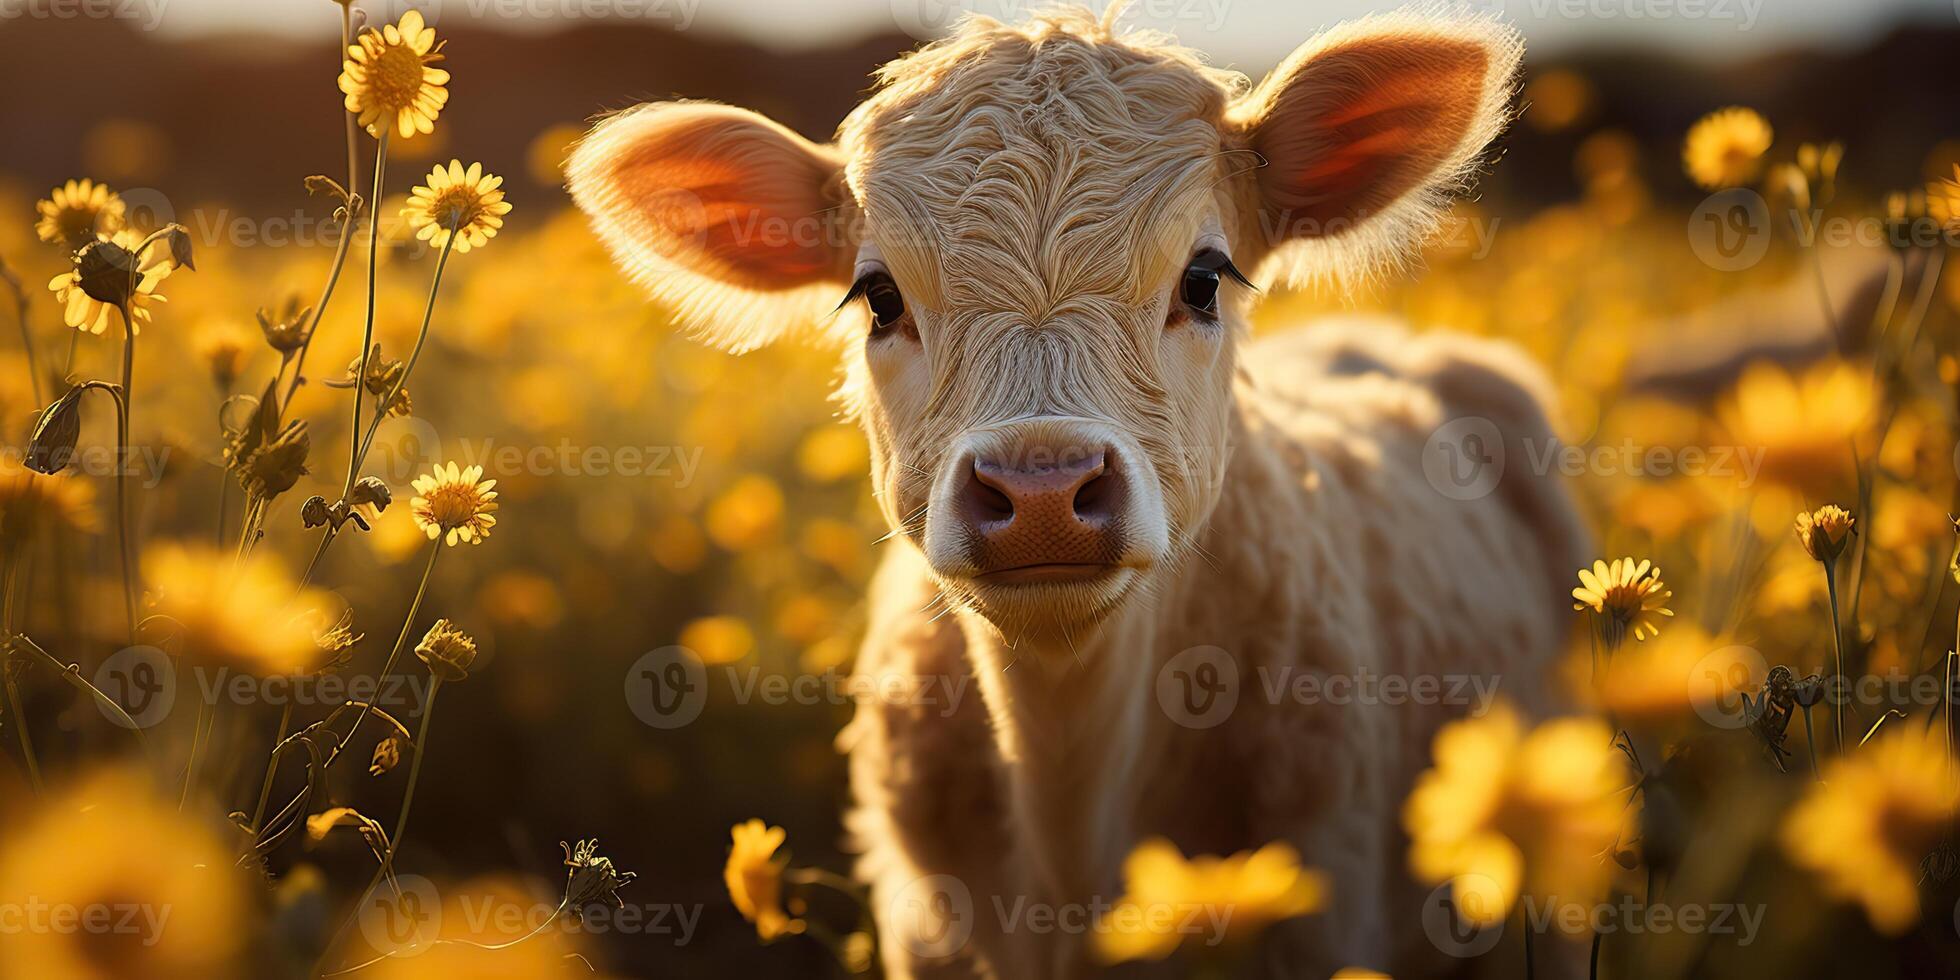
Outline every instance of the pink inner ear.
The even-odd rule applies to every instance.
[[[707,277],[754,291],[790,290],[835,272],[839,253],[839,213],[823,193],[832,175],[822,159],[794,145],[775,146],[758,142],[755,133],[746,133],[739,146],[723,134],[684,126],[684,131],[636,148],[618,163],[617,178],[626,199],[634,202],[648,226],[651,247],[669,259]]]
[[[1259,129],[1254,144],[1269,164],[1259,177],[1267,208],[1287,223],[1310,222],[1323,234],[1332,234],[1386,208],[1430,179],[1455,152],[1473,123],[1488,72],[1488,53],[1480,44],[1432,39],[1386,39],[1361,42],[1316,56],[1294,76]]]

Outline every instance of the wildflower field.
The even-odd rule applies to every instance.
[[[473,147],[497,106],[468,106],[480,78],[517,72],[406,6],[325,1],[343,31],[294,45],[307,85],[278,93],[292,112],[223,122],[326,150],[304,170],[267,174],[254,158],[211,165],[255,182],[244,202],[168,183],[206,165],[200,145],[104,94],[142,81],[117,73],[62,100],[72,147],[0,122],[38,150],[0,165],[0,639],[0,978],[875,975],[874,913],[844,844],[845,768],[834,739],[864,693],[848,679],[865,626],[861,597],[888,531],[867,491],[867,442],[833,402],[834,357],[794,343],[735,357],[692,342],[617,269],[562,189],[559,168],[598,103],[568,99]],[[1273,296],[1257,309],[1259,332],[1360,310],[1518,343],[1549,371],[1560,443],[1506,464],[1561,473],[1580,497],[1599,561],[1571,571],[1572,642],[1554,683],[1570,697],[1563,715],[1529,718],[1500,698],[1444,730],[1401,814],[1411,871],[1444,898],[1438,945],[1474,976],[1950,976],[1960,972],[1955,686],[1960,559],[1960,275],[1946,269],[1960,234],[1960,119],[1890,114],[1881,153],[1760,86],[1675,91],[1651,114],[1580,60],[1528,67],[1514,134],[1484,196],[1464,200],[1411,276]],[[1097,953],[1116,968],[1168,959],[1187,975],[1220,975],[1264,926],[1339,904],[1305,856],[1284,845],[1206,856],[1147,840],[1133,852]],[[1163,907],[1230,908],[1214,946],[1154,923]],[[221,216],[290,216],[309,233],[289,242],[239,235]],[[852,52],[836,86],[850,93],[890,51]]]

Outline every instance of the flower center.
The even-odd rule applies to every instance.
[[[472,223],[482,215],[482,198],[473,187],[457,186],[444,190],[436,199],[431,210],[441,227],[454,231]]]
[[[95,239],[99,213],[95,208],[83,207],[69,207],[59,210],[55,217],[55,224],[64,241],[85,243]]]
[[[384,45],[380,53],[373,59],[369,73],[369,88],[373,101],[381,109],[398,112],[410,108],[421,91],[424,80],[424,64],[422,56],[406,45]]]
[[[430,514],[437,524],[446,529],[452,529],[466,525],[474,519],[482,502],[481,497],[475,487],[459,484],[450,484],[437,488],[429,494],[428,501]]]

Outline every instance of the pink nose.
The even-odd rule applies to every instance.
[[[1025,455],[1060,460],[1052,465],[1023,465],[977,456],[962,494],[963,516],[975,533],[977,567],[982,574],[1038,566],[1108,565],[1116,562],[1120,549],[1115,526],[1126,495],[1121,469],[1110,465],[1114,455],[1107,447],[1074,454],[1033,449]]]

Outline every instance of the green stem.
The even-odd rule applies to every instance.
[[[1836,688],[1833,700],[1836,742],[1840,756],[1844,751],[1843,728],[1843,713],[1846,694],[1842,686],[1849,680],[1845,677],[1841,633],[1838,608],[1839,604],[1835,579],[1834,563],[1826,562],[1824,566],[1827,583],[1827,590],[1831,612],[1832,637],[1836,664],[1832,687]]]
[[[426,755],[431,719],[442,681],[440,677],[432,675],[428,699],[424,707],[412,748],[413,754],[408,780],[397,822],[388,842],[388,848],[376,871],[354,905],[352,913],[344,920],[334,937],[326,946],[320,962],[315,969],[316,976],[336,949],[376,889],[392,869],[392,863],[399,849],[411,811],[423,761]]]
[[[377,405],[365,437],[361,441],[353,468],[357,471],[370,451],[379,425],[398,396],[405,388],[409,376],[414,369],[428,336],[440,284],[455,237],[453,232],[441,250],[425,309],[425,313],[415,344],[399,378]]]
[[[116,484],[119,547],[130,645],[136,645],[138,624],[137,611],[137,588],[130,524],[129,486],[131,477],[131,406],[133,399],[133,373],[135,328],[128,303],[118,305],[125,325],[120,393],[117,399],[118,413],[118,476]]]
[[[294,359],[293,375],[281,404],[282,416],[288,410],[302,380],[304,363],[341,275],[358,212],[350,198],[347,203],[347,225],[343,227],[327,281],[314,307],[305,337]],[[345,190],[351,198],[358,183],[358,131],[356,115],[343,111],[348,176]],[[351,4],[343,2],[340,53],[344,54],[353,44]],[[372,216],[374,204],[370,202],[366,204]]]
[[[372,193],[369,205],[369,243],[366,316],[363,337],[353,391],[353,401],[349,436],[350,440],[349,465],[342,498],[349,496],[357,479],[361,460],[360,440],[362,395],[371,361],[376,312],[379,213],[378,204],[382,191],[387,152],[391,130],[384,130],[378,142]]]
[[[276,773],[279,759],[289,730],[292,716],[292,702],[289,698],[283,709],[274,743],[274,747],[270,755],[250,827],[255,834],[261,827]]]

